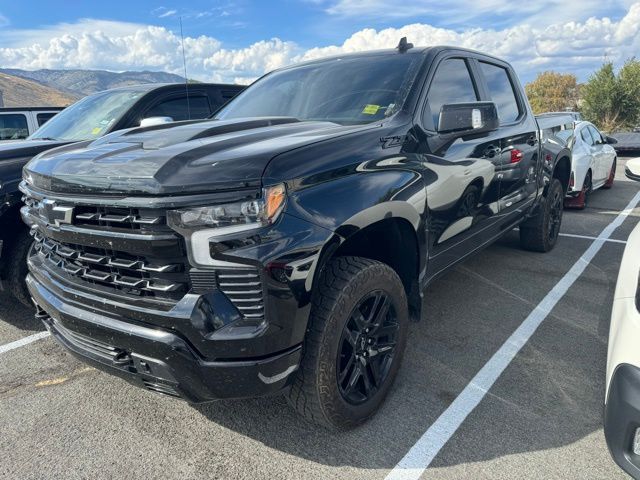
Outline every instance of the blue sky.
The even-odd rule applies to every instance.
[[[445,43],[481,49],[513,61],[524,81],[530,80],[539,71],[550,69],[576,73],[582,81],[607,58],[618,64],[640,51],[640,3],[629,0],[596,1],[537,0],[529,3],[498,0],[463,0],[392,2],[377,0],[293,0],[258,1],[240,0],[208,1],[200,0],[159,2],[111,0],[107,2],[58,1],[28,1],[0,3],[0,67],[33,68],[102,68],[111,70],[144,69],[180,72],[179,43],[179,17],[183,19],[190,76],[204,80],[249,81],[268,70],[302,59],[373,48],[393,47],[401,35],[408,35],[414,43],[423,45]]]

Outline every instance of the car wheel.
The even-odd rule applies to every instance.
[[[615,179],[615,175],[617,166],[617,158],[614,158],[614,160],[611,169],[610,174],[607,181],[602,187],[604,189],[611,189],[613,185]]]
[[[582,210],[586,207],[588,198],[592,191],[592,180],[591,171],[588,171],[583,182],[583,188],[577,196],[573,197],[567,197],[565,200],[565,207],[569,208],[573,208]]]
[[[333,430],[352,428],[366,421],[377,411],[391,387],[400,366],[406,342],[409,315],[407,299],[402,282],[393,269],[380,262],[359,257],[339,257],[329,263],[319,281],[318,291],[314,298],[300,366],[288,395],[288,401],[300,414],[310,421]]]
[[[541,252],[547,252],[551,250],[557,242],[562,220],[564,190],[559,180],[554,178],[549,185],[546,194],[537,214],[520,226],[520,242],[522,247],[527,250]]]

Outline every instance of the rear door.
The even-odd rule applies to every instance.
[[[593,144],[592,149],[594,153],[597,173],[597,176],[594,176],[594,184],[598,185],[603,182],[608,178],[610,164],[608,156],[605,149],[605,143],[599,131],[590,124],[587,128],[593,139]]]
[[[537,193],[537,180],[542,164],[539,158],[538,131],[537,123],[528,108],[517,79],[511,68],[507,64],[491,59],[478,59],[475,64],[482,82],[484,99],[496,103],[500,122],[499,137],[499,145],[500,149],[496,163],[496,171],[499,182],[499,198],[498,209],[501,222],[506,226],[522,217],[522,210],[534,201]]]

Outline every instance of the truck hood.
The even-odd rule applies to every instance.
[[[330,122],[300,121],[292,118],[272,117],[262,118],[182,122],[144,128],[136,128],[113,133],[91,143],[71,145],[48,152],[34,159],[25,167],[24,176],[27,182],[38,188],[53,192],[90,194],[129,195],[200,193],[233,189],[260,187],[262,174],[269,161],[277,155],[290,150],[372,126],[343,126]]]

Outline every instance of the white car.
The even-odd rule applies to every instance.
[[[21,140],[25,139],[41,126],[63,109],[62,107],[25,107],[21,108],[7,107],[2,107],[0,110],[0,141],[8,141]]]
[[[599,188],[611,188],[613,184],[617,162],[616,150],[610,145],[616,143],[615,139],[602,134],[593,124],[585,121],[576,122],[574,136],[572,140],[572,168],[569,187],[564,207],[585,208],[590,192]]]
[[[632,232],[628,240],[622,260],[614,297],[609,336],[606,380],[605,417],[604,431],[609,449],[615,461],[634,478],[640,478],[640,286],[640,222]],[[640,181],[640,158],[628,161],[625,174],[631,179]]]

